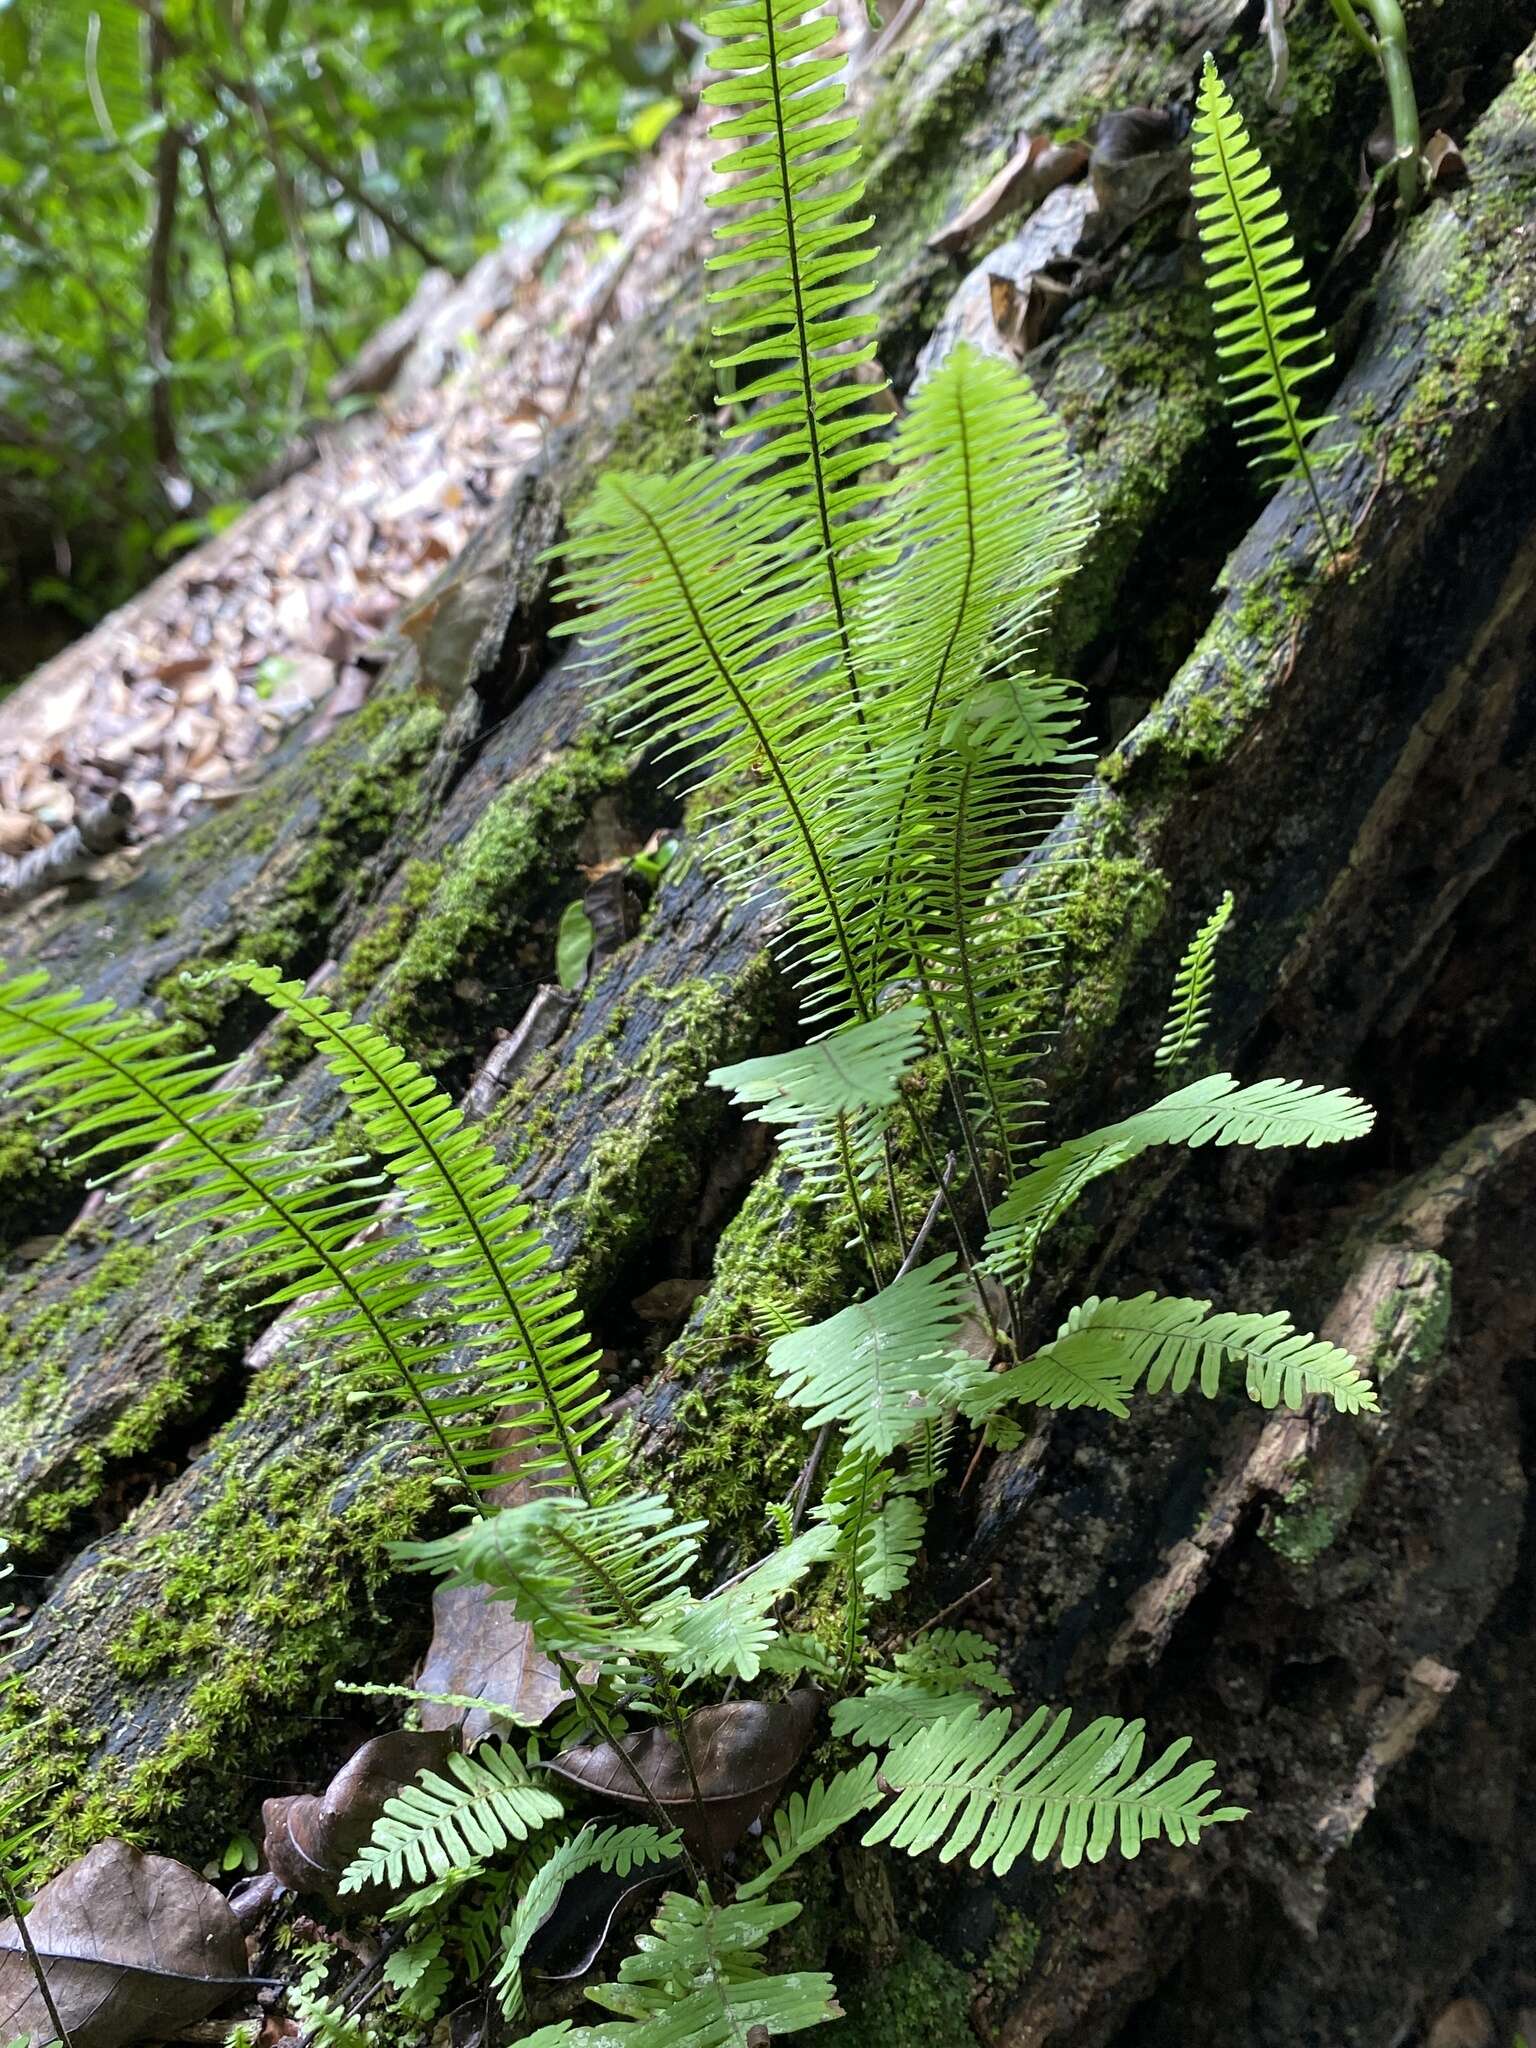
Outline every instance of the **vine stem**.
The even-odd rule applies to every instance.
[[[0,1894],[11,1914],[49,2020],[61,2048],[74,2048],[55,2003],[42,1962],[30,1934],[20,1900],[4,1867],[0,1864]]]

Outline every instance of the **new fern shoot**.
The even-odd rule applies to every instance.
[[[530,1948],[562,1889],[591,1871],[664,1865],[670,1885],[637,1949],[590,1996],[609,2017],[534,2032],[539,2048],[713,2048],[816,2026],[839,2012],[828,1976],[773,1968],[773,1939],[801,1910],[784,1885],[834,1831],[1003,1874],[1024,1855],[1064,1865],[1199,1840],[1241,1817],[1179,1735],[1016,1698],[1008,1672],[979,1634],[936,1627],[903,1644],[895,1602],[920,1568],[929,1506],[976,1444],[1014,1442],[1040,1411],[1219,1393],[1235,1377],[1256,1402],[1373,1408],[1374,1393],[1346,1355],[1272,1313],[1156,1295],[1055,1304],[1056,1338],[1030,1351],[1014,1341],[1040,1243],[1090,1185],[1156,1146],[1324,1146],[1360,1135],[1371,1112],[1343,1091],[1212,1074],[1105,1128],[1045,1145],[1037,1044],[1016,1034],[1021,985],[1039,1015],[1055,971],[1049,919],[1025,956],[996,942],[1003,882],[1057,820],[1087,761],[1075,687],[1033,666],[1040,631],[1093,526],[1090,504],[1060,426],[1015,366],[958,345],[890,428],[879,402],[859,151],[829,17],[794,0],[741,0],[715,15],[721,224],[710,266],[719,356],[744,415],[717,457],[675,473],[607,476],[561,550],[574,628],[621,703],[713,808],[712,838],[736,888],[774,898],[781,959],[801,996],[802,1043],[711,1077],[774,1131],[807,1193],[833,1206],[867,1256],[868,1290],[814,1323],[792,1299],[764,1310],[759,1357],[786,1411],[816,1442],[791,1503],[764,1502],[764,1554],[711,1584],[709,1529],[680,1519],[660,1476],[639,1471],[613,1428],[583,1312],[493,1145],[386,1035],[260,963],[222,969],[299,1030],[344,1096],[377,1166],[285,1151],[260,1126],[258,1100],[159,1026],[51,986],[40,972],[0,975],[0,1077],[167,1228],[218,1234],[244,1285],[303,1328],[324,1373],[392,1394],[460,1513],[448,1532],[400,1549],[401,1561],[507,1602],[560,1675],[567,1702],[551,1735],[487,1742],[394,1800],[346,1883],[393,1886],[411,1938],[390,1965],[401,2012],[430,2018],[457,1979],[489,1973],[503,2014],[528,2024]],[[1295,261],[1235,113],[1208,69],[1197,152],[1235,375],[1265,452],[1306,466],[1309,428],[1294,391],[1316,360]],[[784,1792],[758,1844],[723,1834],[705,1731],[742,1716],[814,1716],[867,1756]],[[1182,1063],[1204,1029],[1221,909],[1186,956],[1158,1064]],[[895,1161],[926,1180],[924,1216],[900,1199]]]

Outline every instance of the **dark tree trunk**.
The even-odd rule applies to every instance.
[[[1311,572],[1305,493],[1257,499],[1222,427],[1199,287],[1167,214],[1103,258],[1099,285],[1027,364],[1073,430],[1102,518],[1054,653],[1091,681],[1106,754],[1062,835],[1014,880],[1000,937],[1023,936],[1047,889],[1061,896],[1067,1024],[1047,1062],[1058,1132],[1103,1123],[1147,1096],[1166,983],[1185,937],[1229,885],[1239,906],[1222,955],[1214,1049],[1226,1066],[1351,1084],[1381,1110],[1367,1144],[1291,1161],[1205,1152],[1122,1179],[1044,1276],[1042,1328],[1085,1292],[1160,1290],[1289,1309],[1364,1355],[1385,1387],[1380,1418],[1146,1403],[1127,1424],[1058,1416],[944,1506],[914,1622],[985,1580],[964,1613],[998,1637],[1022,1693],[1144,1715],[1155,1733],[1189,1731],[1254,1818],[1203,1843],[1070,1877],[1030,1865],[998,1885],[846,1852],[822,1871],[817,1940],[835,1957],[855,2032],[1045,2048],[1399,2043],[1460,1988],[1508,2018],[1536,2000],[1530,1872],[1533,1632],[1530,1190],[1536,1174],[1530,906],[1536,707],[1536,51],[1518,6],[1448,0],[1411,23],[1423,101],[1467,65],[1470,186],[1347,261],[1336,409],[1355,431],[1324,485],[1344,567]],[[273,1790],[310,1784],[366,1730],[328,1681],[406,1675],[426,1643],[425,1589],[391,1574],[384,1546],[436,1512],[403,1426],[381,1437],[199,1275],[198,1247],[155,1247],[93,1199],[49,1257],[13,1271],[0,1296],[0,1508],[37,1610],[16,1654],[60,1857],[112,1828],[204,1857]],[[573,656],[552,653],[544,547],[614,441],[632,462],[710,391],[692,281],[602,366],[586,416],[498,508],[360,714],[272,763],[257,794],[151,854],[127,887],[18,914],[4,948],[98,994],[177,1010],[230,1056],[252,1044],[256,1012],[176,978],[199,961],[252,952],[339,990],[465,1088],[552,977],[555,922],[589,866],[678,816],[658,773],[607,728]],[[784,1042],[794,1003],[771,959],[772,905],[732,906],[702,852],[677,867],[575,1006],[545,1001],[530,1039],[484,1078],[492,1130],[544,1212],[649,1452],[730,1537],[755,1530],[762,1484],[791,1476],[802,1449],[766,1394],[740,1309],[775,1272],[827,1307],[850,1278],[836,1232],[786,1200],[778,1172],[702,1078],[713,1064]],[[1181,90],[1233,17],[1061,4],[921,21],[873,106],[887,366],[901,387],[964,277],[923,238],[972,194],[1013,136]],[[1261,130],[1310,250],[1324,251],[1351,210],[1341,171],[1378,115],[1375,86],[1318,8],[1292,20],[1294,107]],[[0,1238],[15,1244],[76,1214],[81,1191],[15,1122],[0,1128]],[[278,1119],[312,1136],[340,1126],[336,1097],[278,1033],[257,1050],[292,1076]],[[981,267],[1022,278],[1066,215],[1044,211]],[[1239,65],[1254,110],[1263,66],[1253,49]]]

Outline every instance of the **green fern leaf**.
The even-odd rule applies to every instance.
[[[1229,889],[1212,915],[1200,926],[1183,955],[1174,982],[1166,1024],[1153,1062],[1160,1070],[1178,1066],[1196,1049],[1208,1025],[1217,944],[1230,918],[1234,899]]]
[[[685,1578],[696,1557],[703,1522],[679,1523],[671,1506],[657,1496],[635,1494],[591,1509],[569,1495],[539,1498],[475,1520],[447,1537],[392,1546],[394,1554],[417,1567],[443,1573],[447,1585],[486,1584],[495,1598],[510,1601],[544,1650],[573,1661],[609,1665],[616,1659],[674,1654],[678,1646],[675,1625]]]
[[[473,1389],[466,1397],[462,1359],[423,1386],[462,1467],[483,1487],[501,1482],[510,1456],[526,1479],[547,1471],[591,1501],[600,1500],[621,1482],[610,1452],[602,1449],[601,1395],[594,1349],[582,1326],[572,1291],[553,1271],[548,1246],[529,1222],[529,1207],[496,1158],[488,1140],[423,1070],[383,1033],[269,968],[242,961],[219,971],[255,991],[304,1034],[336,1077],[388,1173],[401,1190],[421,1248],[452,1305],[460,1332],[470,1336]]]
[[[771,1615],[775,1606],[815,1565],[828,1559],[837,1549],[837,1532],[824,1525],[808,1529],[755,1565],[734,1583],[680,1610],[670,1622],[677,1646],[673,1654],[674,1668],[687,1678],[733,1675],[749,1683],[757,1677],[778,1632]]]
[[[775,1812],[763,1838],[768,1860],[763,1870],[736,1890],[739,1902],[757,1897],[813,1848],[874,1804],[879,1797],[875,1758],[866,1758],[860,1765],[826,1780],[817,1779],[803,1795],[797,1791]]]
[[[984,1386],[987,1413],[1013,1399],[1055,1406],[1095,1405],[1123,1415],[1125,1399],[1144,1381],[1149,1392],[1184,1392],[1193,1384],[1210,1398],[1219,1393],[1223,1366],[1233,1362],[1245,1367],[1250,1397],[1266,1406],[1300,1407],[1310,1396],[1325,1396],[1346,1414],[1376,1409],[1376,1395],[1346,1351],[1309,1335],[1298,1335],[1285,1312],[1212,1314],[1210,1302],[1148,1294],[1129,1300],[1093,1297],[1072,1311],[1053,1342],[1017,1367],[991,1377]]]
[[[451,1965],[443,1953],[444,1934],[438,1929],[392,1952],[386,1959],[382,1973],[384,1982],[401,1994],[396,2008],[403,2017],[425,2021],[436,2017],[451,1980]]]
[[[984,1714],[971,1707],[923,1731],[886,1757],[881,1776],[896,1795],[862,1838],[868,1847],[886,1841],[914,1855],[936,1848],[945,1862],[967,1852],[970,1865],[1003,1876],[1026,1851],[1041,1861],[1058,1850],[1064,1867],[1100,1860],[1116,1842],[1121,1854],[1134,1858],[1144,1843],[1164,1835],[1175,1844],[1196,1842],[1206,1827],[1243,1818],[1243,1809],[1217,1806],[1210,1762],[1180,1763],[1190,1745],[1187,1738],[1175,1742],[1143,1770],[1144,1725],[1103,1717],[1066,1740],[1070,1717],[1040,1708],[1016,1731],[1006,1707]]]
[[[417,1884],[473,1868],[562,1815],[562,1804],[552,1793],[531,1784],[516,1751],[505,1745],[482,1744],[473,1757],[454,1755],[448,1759],[446,1776],[430,1769],[386,1804],[370,1841],[344,1873],[339,1888],[345,1894],[379,1881],[397,1889],[408,1881]]]
[[[552,1912],[566,1883],[594,1867],[626,1877],[633,1870],[680,1856],[681,1834],[663,1834],[646,1824],[596,1830],[590,1826],[554,1849],[533,1874],[501,1934],[502,1955],[492,1985],[503,2019],[516,2019],[523,2009],[522,1964],[530,1941]]]
[[[932,1723],[952,1718],[961,1706],[981,1703],[982,1693],[1007,1696],[1013,1689],[997,1666],[991,1646],[975,1632],[937,1629],[894,1658],[892,1670],[869,1670],[864,1694],[836,1701],[831,1712],[834,1733],[862,1745],[889,1748],[901,1743]]]
[[[991,1214],[986,1254],[990,1270],[1010,1278],[1026,1276],[1041,1237],[1075,1201],[1089,1183],[1155,1145],[1245,1144],[1261,1149],[1283,1146],[1313,1147],[1360,1138],[1371,1128],[1375,1112],[1347,1092],[1271,1078],[1242,1088],[1229,1074],[1214,1074],[1187,1086],[1124,1121],[1083,1135],[1043,1154]]]
[[[925,1518],[919,1503],[909,1495],[897,1494],[887,1499],[866,1521],[858,1539],[856,1558],[857,1575],[867,1600],[888,1600],[907,1585],[922,1539]]]
[[[850,1451],[885,1457],[941,1413],[941,1392],[952,1401],[951,1385],[975,1364],[955,1343],[966,1309],[966,1283],[947,1254],[905,1274],[869,1300],[848,1306],[827,1320],[779,1338],[769,1349],[768,1362],[782,1399],[807,1411],[807,1428],[838,1423]]]
[[[750,1104],[749,1119],[780,1128],[782,1153],[818,1195],[831,1196],[852,1176],[866,1181],[881,1163],[882,1113],[898,1101],[901,1078],[921,1053],[922,1009],[909,1005],[880,1014],[866,1023],[845,1026],[804,1047],[715,1069],[708,1077],[710,1085],[730,1089],[734,1105]]]
[[[1338,554],[1319,490],[1317,463],[1306,444],[1327,419],[1306,415],[1301,386],[1332,364],[1285,213],[1269,173],[1209,55],[1205,57],[1193,132],[1192,189],[1207,278],[1217,322],[1216,336],[1224,386],[1253,466],[1279,476],[1299,473],[1305,480],[1331,557]]]

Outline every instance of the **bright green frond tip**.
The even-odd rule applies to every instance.
[[[1307,483],[1331,558],[1339,554],[1318,489],[1318,458],[1309,451],[1308,441],[1330,418],[1306,413],[1301,386],[1332,363],[1286,215],[1269,172],[1209,54],[1204,65],[1193,132],[1192,188],[1226,394],[1252,465],[1276,479],[1299,473]]]
[[[1183,955],[1174,982],[1168,1015],[1154,1061],[1159,1070],[1177,1067],[1196,1050],[1208,1026],[1217,944],[1232,914],[1234,899],[1229,889],[1212,915],[1200,926]]]

